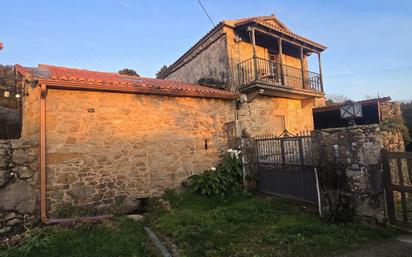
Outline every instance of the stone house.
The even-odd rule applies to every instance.
[[[22,126],[19,140],[0,140],[0,233],[9,231],[12,227],[37,217],[40,212],[42,220],[48,222],[50,217],[56,217],[59,210],[68,206],[78,206],[122,212],[128,212],[135,209],[141,199],[160,194],[169,188],[177,187],[190,176],[216,165],[222,155],[239,136],[254,136],[267,133],[276,134],[286,129],[293,133],[313,129],[312,107],[323,105],[324,97],[320,64],[318,73],[309,72],[308,57],[314,54],[320,55],[325,47],[308,39],[298,36],[273,16],[268,16],[221,22],[176,62],[161,74],[161,80],[48,65],[41,65],[33,68],[16,65],[21,99]]]
[[[273,15],[232,20],[224,20],[217,25],[176,61],[158,76],[163,79],[197,83],[240,93],[242,102],[237,112],[239,125],[246,135],[254,136],[267,133],[279,134],[285,129],[294,133],[313,129],[313,123],[312,108],[324,105],[324,93],[320,60],[321,53],[327,48],[320,44],[296,34]],[[309,58],[314,58],[318,64],[316,68],[318,72],[309,71]]]

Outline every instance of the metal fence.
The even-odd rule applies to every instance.
[[[308,89],[317,92],[322,92],[323,90],[320,74],[312,71],[304,70],[298,68],[273,61],[257,57],[246,60],[238,64],[238,75],[239,83],[241,87],[247,86],[255,82],[263,82],[270,85],[276,86],[280,85],[292,88]],[[302,81],[302,74],[304,78]]]
[[[282,135],[278,136],[270,135],[264,135],[255,138],[256,142],[257,159],[258,163],[258,186],[260,191],[298,200],[310,202],[317,202],[317,197],[316,180],[313,166],[311,146],[312,138],[309,133],[302,133],[299,135],[292,135],[286,131]]]

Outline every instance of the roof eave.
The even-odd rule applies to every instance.
[[[153,95],[157,95],[179,97],[206,98],[218,99],[227,100],[236,100],[239,96],[236,94],[219,95],[205,92],[197,92],[174,89],[168,90],[169,89],[148,88],[128,86],[102,85],[91,83],[82,83],[66,81],[45,79],[39,79],[38,82],[39,85],[43,84],[52,89],[72,90],[85,91],[93,91],[106,92],[121,93],[138,94]]]
[[[282,35],[290,37],[298,41],[302,44],[306,44],[317,49],[320,53],[321,52],[327,49],[327,46],[321,44],[307,38],[299,35],[289,30],[281,29],[277,28],[273,26],[269,26],[263,22],[255,20],[248,20],[250,21],[245,21],[237,23],[235,26],[235,28],[247,27],[252,25],[257,26],[261,26],[265,28],[266,29],[274,31]]]

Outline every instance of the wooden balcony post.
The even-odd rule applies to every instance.
[[[305,89],[305,81],[304,72],[305,74],[304,65],[304,51],[303,46],[300,46],[300,54],[301,64],[301,68],[302,84],[302,88]]]
[[[282,40],[281,38],[278,38],[279,56],[279,64],[280,72],[281,84],[284,85],[285,85],[283,70],[283,57],[282,57],[283,55]]]
[[[320,81],[321,91],[324,92],[323,85],[322,67],[321,66],[321,54],[322,53],[318,52],[318,59],[319,71],[319,75]]]
[[[253,58],[254,72],[254,76],[255,80],[258,80],[258,71],[257,58],[256,49],[255,32],[255,28],[253,28],[249,27],[248,30],[250,34],[252,43],[253,51]]]

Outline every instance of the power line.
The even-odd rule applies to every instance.
[[[209,19],[213,26],[215,26],[215,24],[209,15],[207,11],[200,0],[197,0],[197,1],[205,13]]]

